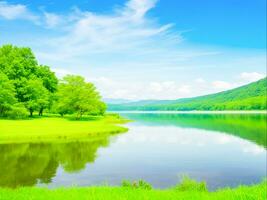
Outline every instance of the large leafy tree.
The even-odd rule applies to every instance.
[[[42,115],[44,109],[50,107],[53,98],[49,98],[57,90],[58,81],[55,75],[48,66],[39,65],[33,53],[30,48],[22,48],[10,45],[5,45],[0,48],[0,71],[4,73],[14,84],[15,90],[15,95],[18,101],[24,103],[32,115],[32,111],[39,109],[39,115]],[[37,91],[36,87],[42,90],[39,90],[44,93],[41,95],[39,91]],[[40,105],[36,106],[36,99],[38,99],[39,104]],[[33,85],[33,88],[28,88]],[[33,79],[35,81],[29,81]]]
[[[44,87],[42,81],[39,79],[34,79],[26,82],[25,86],[23,88],[24,95],[23,96],[25,100],[25,106],[28,110],[30,112],[30,116],[32,116],[34,111],[38,110],[39,111],[39,115],[42,115],[43,110],[49,106],[49,94],[48,90]]]
[[[20,48],[15,46],[9,45],[5,45],[0,48],[0,70],[7,75],[10,80],[19,80],[23,77],[29,78],[33,74],[36,72],[38,64],[36,59],[30,48],[23,48],[25,47]]]
[[[30,48],[20,48],[15,46],[9,45],[5,45],[0,48],[0,70],[7,75],[10,80],[13,80],[16,91],[16,96],[21,103],[24,99],[23,98],[23,94],[21,93],[21,89],[24,85],[26,80],[27,80],[31,79],[34,74],[36,73],[38,64]]]
[[[104,113],[106,108],[104,103],[101,100],[101,98],[99,94],[96,90],[95,86],[91,83],[86,82],[84,78],[80,76],[71,75],[67,75],[69,76],[64,77],[62,81],[60,82],[57,95],[58,99],[57,109],[60,114],[63,115],[67,113],[76,113],[77,120],[81,118],[83,114],[93,112],[97,112],[98,114],[102,114]]]

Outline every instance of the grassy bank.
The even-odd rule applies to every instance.
[[[256,185],[248,186],[239,186],[238,188],[230,189],[231,188],[222,189],[212,192],[207,192],[204,187],[192,187],[192,185],[179,185],[173,188],[164,190],[146,188],[146,187],[137,188],[129,187],[121,186],[123,187],[111,187],[107,186],[103,187],[84,187],[62,188],[57,189],[37,188],[29,188],[7,189],[0,189],[0,200],[26,200],[30,199],[35,200],[35,199],[42,200],[42,199],[47,200],[58,200],[62,199],[67,200],[127,200],[167,200],[171,199],[186,200],[252,200],[266,200],[266,180],[261,183]]]
[[[51,117],[35,118],[23,120],[14,120],[0,119],[0,143],[6,143],[31,142],[36,142],[59,140],[66,140],[87,139],[94,138],[127,131],[127,128],[117,125],[122,122],[123,124],[124,120],[114,115],[108,115],[104,117],[86,117],[82,120],[78,121],[72,119],[72,117],[63,118],[55,117]]]

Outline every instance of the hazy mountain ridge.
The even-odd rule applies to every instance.
[[[266,105],[267,82],[266,78],[260,80],[237,88],[226,91],[208,95],[190,98],[186,98],[174,100],[146,100],[121,104],[113,105],[115,104],[109,104],[108,107],[109,110],[168,110],[265,110],[267,106]]]

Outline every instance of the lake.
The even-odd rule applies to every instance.
[[[83,141],[44,143],[0,144],[0,186],[8,187],[29,186],[45,186],[52,187],[77,185],[78,186],[98,185],[102,184],[119,185],[122,180],[136,180],[143,179],[150,183],[157,188],[164,188],[173,186],[178,183],[182,175],[187,175],[197,180],[205,180],[210,190],[227,186],[233,187],[242,184],[250,184],[260,182],[266,175],[266,157],[267,153],[266,120],[266,114],[191,114],[183,113],[177,114],[167,113],[163,114],[157,113],[122,113],[124,117],[134,121],[125,125],[130,129],[126,133],[90,141]]]

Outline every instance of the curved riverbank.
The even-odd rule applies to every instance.
[[[104,137],[113,134],[122,133],[127,131],[128,129],[119,125],[117,125],[126,121],[114,115],[108,115],[104,117],[89,117],[84,120],[75,121],[71,118],[49,117],[37,118],[22,120],[16,120],[0,119],[0,143],[10,143],[33,142],[59,142],[69,140],[90,139],[94,139],[98,137]]]
[[[202,110],[196,111],[163,111],[165,110],[159,111],[161,110],[155,111],[144,111],[132,110],[126,111],[128,110],[123,111],[119,111],[119,110],[117,111],[107,111],[110,113],[128,113],[145,114],[267,114],[267,110],[233,110],[215,111],[200,111]]]

